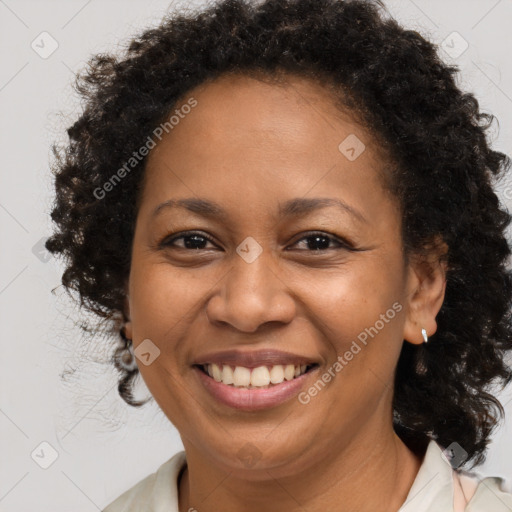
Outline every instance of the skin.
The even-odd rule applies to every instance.
[[[431,336],[437,329],[435,318],[444,300],[445,270],[434,253],[429,263],[415,258],[404,261],[398,203],[384,188],[380,175],[384,159],[375,140],[352,116],[337,112],[327,89],[305,79],[293,77],[282,87],[239,75],[225,76],[190,91],[183,103],[192,95],[198,104],[150,151],[132,248],[132,263],[127,288],[127,333],[135,348],[148,337],[162,352],[148,367],[138,361],[140,372],[157,403],[182,436],[188,464],[179,481],[179,510],[185,512],[194,507],[198,512],[332,510],[333,504],[348,511],[398,510],[404,502],[423,458],[412,452],[394,432],[392,424],[393,377],[403,342],[422,344],[422,327]],[[403,307],[307,405],[295,399],[264,411],[240,412],[215,401],[202,386],[191,366],[198,356],[235,347],[245,350],[273,348],[310,357],[321,365],[309,378],[309,387],[348,350],[358,334],[374,324],[397,301]],[[199,196],[217,202],[228,212],[225,219],[208,218],[182,209],[164,209],[154,218],[151,212],[165,200]],[[365,221],[343,209],[328,206],[297,217],[280,217],[278,207],[286,200],[303,197],[340,199],[362,215]],[[158,244],[171,234],[192,230],[212,236],[214,243],[200,238],[198,248],[185,249],[183,237],[167,247]],[[365,151],[352,162],[337,147],[351,133],[365,143]],[[263,252],[249,264],[235,250],[249,235],[259,243]],[[323,251],[315,251],[314,239],[306,238],[311,230],[335,237]],[[248,443],[260,459],[251,467],[237,453]],[[345,239],[361,251],[353,251],[337,244],[336,238]]]

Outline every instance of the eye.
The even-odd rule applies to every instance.
[[[198,232],[187,232],[179,235],[164,239],[160,244],[163,247],[171,247],[181,249],[189,249],[198,250],[205,249],[204,244],[209,242],[213,244],[213,239],[206,235],[202,233]],[[183,246],[178,246],[174,243],[178,240],[183,240]]]
[[[300,242],[307,241],[305,245],[309,250],[314,252],[323,251],[331,249],[339,249],[354,250],[353,248],[347,241],[338,239],[339,238],[322,232],[314,232],[307,235],[308,236],[303,237],[292,245],[296,245]],[[328,247],[333,241],[338,247]]]

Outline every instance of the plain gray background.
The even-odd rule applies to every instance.
[[[1,333],[0,412],[0,512],[36,510],[58,512],[99,510],[182,448],[177,432],[153,402],[142,410],[130,408],[118,397],[116,373],[103,361],[109,350],[108,341],[99,338],[87,344],[73,321],[81,317],[60,286],[54,296],[50,291],[59,285],[63,267],[41,247],[52,228],[49,217],[53,192],[49,150],[51,142],[65,142],[65,128],[71,124],[80,105],[71,87],[74,72],[80,70],[92,53],[112,51],[142,29],[158,23],[165,12],[173,7],[169,1],[153,0],[89,0],[43,1],[0,0],[0,127],[1,161],[0,220],[2,248],[0,255],[0,319]],[[511,0],[384,0],[389,10],[400,22],[442,45],[449,43],[443,58],[460,66],[460,87],[475,93],[483,110],[495,114],[500,124],[492,129],[494,148],[512,155],[512,67],[510,63],[512,4]],[[509,416],[508,421],[497,431],[480,474],[506,477],[508,486],[512,483],[512,390],[499,394]],[[512,181],[501,184],[499,193],[505,204],[512,205]],[[137,390],[141,397],[148,393],[141,379]],[[53,462],[47,469],[40,467]]]

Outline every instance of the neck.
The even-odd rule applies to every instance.
[[[220,510],[227,512],[254,512],[264,510],[268,512],[299,512],[306,508],[310,512],[318,512],[332,509],[332,504],[336,503],[336,509],[342,511],[371,511],[396,512],[404,502],[421,465],[424,454],[413,453],[391,428],[385,435],[380,431],[363,433],[346,445],[332,448],[319,462],[310,465],[300,473],[286,476],[276,476],[274,470],[263,471],[267,478],[249,479],[239,477],[236,470],[226,471],[203,457],[201,452],[187,445],[187,468],[183,471],[179,483],[179,512],[212,512]]]

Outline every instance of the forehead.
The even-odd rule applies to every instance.
[[[307,79],[291,76],[283,83],[277,84],[242,75],[227,75],[202,85],[188,92],[176,106],[174,112],[193,97],[197,105],[182,116],[150,153],[146,165],[145,195],[152,197],[152,204],[174,197],[187,196],[210,197],[222,203],[247,209],[265,206],[271,209],[278,199],[279,204],[289,199],[309,195],[316,197],[351,196],[353,201],[360,202],[373,196],[374,200],[385,194],[379,178],[382,168],[383,159],[378,144],[350,113],[338,111],[329,90]]]
[[[279,145],[279,150],[305,153],[309,153],[327,135],[326,145],[332,142],[336,143],[340,136],[340,126],[344,130],[363,132],[362,126],[357,122],[355,113],[335,107],[336,98],[329,88],[311,80],[293,75],[270,77],[264,76],[254,77],[232,73],[202,84],[187,93],[177,106],[193,96],[198,105],[172,129],[173,138],[191,135],[192,129],[195,137],[203,143],[204,140],[237,148],[264,145],[270,148],[270,143],[275,141],[275,149]],[[370,139],[365,133],[364,138]],[[189,140],[189,144],[195,141]]]

